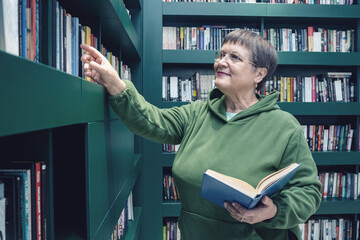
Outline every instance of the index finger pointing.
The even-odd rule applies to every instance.
[[[85,44],[81,44],[80,46],[83,50],[88,52],[90,55],[96,59],[97,58],[103,58],[103,56],[98,50],[91,46]]]

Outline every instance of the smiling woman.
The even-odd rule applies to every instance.
[[[89,53],[82,56],[82,60],[90,62],[84,64],[86,74],[105,86],[109,94],[109,102],[114,110],[131,131],[152,141],[169,144],[180,144],[172,169],[174,180],[180,195],[182,208],[179,220],[179,225],[182,240],[202,240],[237,239],[248,240],[301,238],[298,224],[306,221],[317,209],[321,201],[320,188],[321,184],[317,179],[317,170],[300,125],[294,117],[278,108],[277,102],[279,95],[277,91],[264,97],[256,94],[255,89],[261,87],[266,79],[275,71],[277,58],[274,48],[258,35],[247,30],[239,30],[228,35],[214,64],[217,88],[210,93],[207,102],[198,101],[179,107],[160,109],[146,101],[137,91],[132,82],[120,79],[108,62],[97,50],[87,46],[81,47]],[[242,179],[254,187],[264,177],[293,163],[303,163],[293,177],[283,189],[271,198],[264,196],[256,207],[248,210],[236,202],[224,203],[225,209],[201,197],[200,193],[203,174],[208,169],[236,178]]]
[[[219,52],[214,64],[215,76],[216,78],[215,85],[220,91],[226,95],[226,112],[237,113],[248,108],[258,101],[254,91],[261,88],[264,84],[268,77],[272,75],[276,68],[277,64],[277,57],[276,52],[272,45],[264,39],[255,33],[250,31],[245,31],[239,30],[231,33],[226,36],[223,42],[223,46]]]

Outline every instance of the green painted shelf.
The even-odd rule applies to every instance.
[[[81,19],[89,19],[89,21],[98,19],[101,20],[101,38],[104,45],[110,44],[121,48],[125,58],[128,61],[136,61],[140,60],[140,39],[136,32],[135,28],[128,15],[123,1],[111,0],[98,1],[96,0],[80,0],[76,1],[68,0],[61,0],[60,3],[65,9],[71,9],[70,13],[74,16],[81,17]],[[133,2],[139,2],[138,0]]]
[[[124,240],[135,240],[139,238],[139,232],[142,224],[143,216],[142,208],[140,207],[134,207],[134,221],[129,221],[129,226],[126,233]]]
[[[342,199],[323,199],[319,208],[315,214],[318,215],[324,215],[345,214],[359,214],[360,212],[360,200]],[[163,202],[163,217],[174,217],[179,216],[181,209],[181,203],[179,202]]]
[[[340,152],[312,152],[313,157],[315,161],[318,166],[339,165],[360,165],[360,152],[342,152],[338,151]],[[163,153],[162,156],[163,167],[172,167],[174,161],[175,155],[175,153]]]
[[[318,166],[325,166],[332,165],[330,166],[337,165],[359,165],[360,163],[360,152],[342,152],[338,151],[340,152],[312,152],[315,161]]]
[[[163,217],[176,217],[180,215],[181,207],[181,202],[179,201],[164,201],[162,205],[163,215]]]
[[[339,19],[345,19],[343,18],[353,19],[360,18],[360,5],[327,5],[305,4],[267,4],[266,8],[267,12],[266,17],[275,17],[298,18],[326,18],[330,19],[332,18]]]
[[[202,17],[206,16],[217,17],[215,16],[226,17],[234,17],[238,16],[245,17],[255,17],[266,16],[267,4],[261,4],[263,3],[255,4],[250,4],[228,3],[211,3],[193,2],[189,3],[185,2],[163,2],[163,16],[179,16],[183,17],[188,16]]]
[[[327,115],[335,116],[336,115],[360,115],[360,103],[356,102],[347,103],[341,102],[329,102],[325,103],[321,102],[311,103],[296,102],[292,103],[286,103],[282,102],[277,104],[282,110],[287,111],[294,115],[312,115],[316,116]]]
[[[51,128],[74,124],[105,120],[106,119],[117,119],[117,117],[110,107],[106,104],[106,95],[104,87],[84,80],[80,78],[57,70],[51,67],[38,63],[0,51],[0,63],[7,67],[2,70],[0,74],[0,114],[2,117],[2,123],[0,127],[0,136]],[[12,107],[8,107],[10,99]],[[22,72],[17,70],[22,68]]]
[[[178,2],[163,2],[163,15],[166,16],[220,16],[224,18],[227,17],[241,16],[254,17],[266,17],[307,18],[360,18],[360,5],[327,5],[295,4],[287,4],[247,3],[198,3],[190,2],[192,3]]]
[[[112,228],[112,226],[109,226],[108,223],[116,222],[120,215],[127,201],[128,197],[136,182],[138,178],[141,171],[142,165],[142,161],[141,163],[142,158],[140,154],[136,154],[134,157],[134,167],[131,172],[130,176],[123,185],[113,202],[112,202],[107,214],[102,221],[102,223],[98,227],[95,232],[92,236],[91,239],[103,239],[109,231],[109,228]],[[88,221],[92,221],[89,218]]]
[[[44,129],[78,123],[82,122],[82,116],[81,93],[82,81],[81,79],[59,71],[45,65],[37,63],[0,51],[0,64],[4,66],[0,72],[0,113],[1,119],[0,132],[0,136],[37,130]]]
[[[342,199],[323,199],[321,204],[319,208],[315,214],[320,215],[327,214],[325,215],[344,214],[359,214],[360,212],[360,200]]]
[[[344,53],[322,52],[278,52],[278,65],[308,65],[331,66],[360,66],[360,52]],[[163,63],[172,63],[195,64],[214,64],[214,56],[216,51],[210,50],[163,50]]]
[[[277,103],[281,109],[289,112],[294,115],[303,115],[324,116],[349,115],[347,116],[356,115],[360,115],[360,103],[356,102],[348,103],[340,102],[336,102],[320,103],[322,102],[310,103],[297,102],[287,103],[281,103]],[[161,102],[160,107],[164,108],[168,108],[178,106],[178,107],[189,103],[187,102]]]

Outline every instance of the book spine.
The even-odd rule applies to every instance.
[[[42,240],[42,235],[41,216],[41,167],[39,162],[38,162],[36,163],[35,164],[36,180],[35,185],[36,183],[36,223],[37,229],[36,227],[37,236],[37,240]]]

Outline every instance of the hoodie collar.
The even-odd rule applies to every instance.
[[[247,109],[243,110],[230,120],[235,121],[246,118],[253,115],[259,114],[263,112],[279,109],[279,106],[277,105],[277,101],[279,97],[279,93],[275,91],[265,96],[257,94],[256,93],[256,97],[260,100],[259,101]],[[225,96],[219,89],[215,88],[211,92],[208,96],[207,103],[211,111],[217,116],[225,121],[227,121],[226,117]]]

